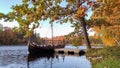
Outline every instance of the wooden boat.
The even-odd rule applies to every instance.
[[[54,45],[52,44],[48,44],[40,45],[33,43],[28,43],[29,47],[28,49],[31,55],[32,54],[39,54],[50,53],[54,53],[54,49],[60,48],[64,48],[65,46],[65,44],[63,43]]]
[[[60,40],[53,40],[53,23],[51,24],[51,32],[52,32],[51,36],[52,35],[52,39],[51,40],[46,40],[46,41],[44,41],[45,43],[44,44],[37,44],[33,42],[30,42],[30,39],[28,43],[28,45],[29,47],[28,47],[28,50],[29,50],[30,54],[44,54],[44,53],[54,53],[54,49],[56,49],[56,48],[64,48],[65,47],[65,42]],[[46,43],[47,42],[47,43]]]

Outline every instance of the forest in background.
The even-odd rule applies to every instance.
[[[3,45],[18,45],[23,44],[21,45],[26,45],[28,41],[28,40],[29,39],[24,37],[25,33],[24,31],[19,31],[19,33],[16,27],[13,28],[5,27],[4,26],[4,30],[0,30],[0,44]],[[83,36],[75,36],[74,32],[72,32],[67,35],[63,36],[59,36],[53,37],[53,40],[65,40],[67,44],[71,44],[75,46],[79,46],[84,44],[85,43],[84,40]],[[33,37],[32,40],[38,43],[42,43],[44,39],[45,40],[52,40],[50,38],[44,37],[46,38],[41,38],[38,33],[34,33],[33,36],[30,37]],[[101,40],[93,36],[89,36],[90,41],[92,45],[97,44],[101,44],[102,43]]]
[[[29,38],[25,38],[24,35],[25,35],[25,31],[19,30],[18,32],[18,30],[15,26],[14,28],[4,27],[3,30],[0,30],[0,44],[3,45],[26,45],[28,41]],[[35,35],[34,39],[35,37],[38,42],[39,42],[43,39],[39,37],[39,34],[35,34],[37,33],[33,34],[34,37]]]

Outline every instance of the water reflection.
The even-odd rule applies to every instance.
[[[85,56],[86,55],[79,56],[78,54],[74,55],[62,54],[57,54],[49,55],[51,54],[47,55],[49,54],[45,55],[38,55],[34,56],[36,55],[32,56],[34,55],[29,55],[28,58],[29,63],[28,61],[28,67],[31,68],[91,68],[91,64],[90,63]]]
[[[26,46],[0,46],[0,68],[91,68],[91,66],[90,61],[85,57],[87,56],[83,55],[81,56],[77,54],[73,55],[69,54],[50,54],[34,55],[28,55],[28,47]]]
[[[0,68],[27,68],[26,64],[27,66],[27,58],[28,57],[27,53],[28,55],[27,48],[26,46],[1,46],[0,49]]]

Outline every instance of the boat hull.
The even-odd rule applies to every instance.
[[[29,43],[29,49],[28,49],[30,54],[41,54],[50,53],[54,53],[54,48],[41,47],[36,46],[31,44],[31,46]]]

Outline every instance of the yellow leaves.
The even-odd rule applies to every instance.
[[[93,15],[97,16],[95,17],[102,16],[100,17],[105,17],[107,22],[111,24],[118,23],[119,23],[118,16],[120,16],[120,7],[119,9],[120,4],[120,0],[101,0],[105,3],[103,4],[101,4],[103,5],[95,10]],[[98,3],[98,0],[97,1]]]
[[[22,13],[20,14],[25,15],[25,12],[23,11],[20,12]]]
[[[87,8],[81,7],[80,6],[74,16],[75,19],[77,19],[81,17],[84,17],[88,14],[85,13],[86,9]]]
[[[30,13],[30,15],[29,13],[26,17],[26,19],[29,19],[30,20],[31,18],[32,20],[34,15]]]
[[[28,2],[28,0],[22,0],[22,2]]]
[[[29,38],[27,37],[31,36],[32,32],[29,30],[27,31],[26,32],[26,36],[25,34],[24,38]]]
[[[113,37],[114,37],[114,34],[112,30],[110,29],[112,28],[106,27],[103,25],[102,24],[101,28],[97,27],[94,26],[93,29],[96,33],[94,36],[95,39],[98,39],[98,34],[99,34],[102,40],[102,42],[108,46],[114,46],[116,42]]]
[[[94,34],[94,38],[97,39],[98,39],[98,35],[96,34]]]
[[[76,1],[74,0],[66,0],[66,2],[70,3],[68,4],[72,4]]]
[[[38,9],[38,11],[43,11],[43,10],[42,6],[39,6]]]
[[[58,3],[61,3],[63,1],[61,0],[55,0],[57,4]]]
[[[103,43],[104,43],[109,46],[113,46],[115,44],[115,40],[113,38],[113,34],[109,28],[106,28],[102,29],[102,39]]]
[[[104,43],[108,46],[114,46],[115,42],[116,41],[112,38],[114,37],[108,37],[102,36],[102,39],[103,43]]]

